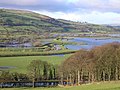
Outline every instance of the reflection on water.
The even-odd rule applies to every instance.
[[[9,69],[15,68],[16,67],[10,66],[0,66],[0,70]]]
[[[21,43],[23,44],[17,43],[12,42],[10,43],[5,44],[7,43],[0,43],[0,47],[17,47],[15,48],[24,47],[32,47],[32,44],[28,42],[29,43]]]

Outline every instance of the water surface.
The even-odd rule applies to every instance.
[[[86,49],[90,49],[95,46],[99,46],[107,43],[118,42],[120,42],[120,39],[114,38],[75,38],[71,40],[70,41],[78,43],[83,42],[84,42],[88,45],[65,45],[66,48],[73,50]]]

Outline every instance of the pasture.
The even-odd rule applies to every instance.
[[[53,55],[49,56],[24,56],[20,57],[22,56],[16,57],[0,57],[0,66],[6,66],[15,67],[11,69],[9,69],[9,71],[22,73],[26,73],[27,71],[27,67],[32,60],[39,60],[48,61],[46,62],[50,63],[54,65],[58,65],[59,64],[70,56],[72,54],[65,54],[67,55],[62,56],[64,55],[57,55],[51,56]]]

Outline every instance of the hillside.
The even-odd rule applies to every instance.
[[[29,11],[19,10],[4,9],[0,9],[0,31],[3,32],[4,32],[5,29],[9,30],[7,31],[15,32],[30,31],[39,33],[44,32],[109,32],[120,31],[120,30],[115,28],[106,26],[91,24],[84,22],[86,23],[80,22],[76,22],[65,20],[59,19],[55,19],[48,16],[43,15]]]

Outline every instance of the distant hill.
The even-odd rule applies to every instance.
[[[112,26],[112,27],[120,29],[120,24],[111,24],[108,26]]]
[[[26,31],[41,32],[76,32],[74,33],[81,32],[111,32],[120,31],[120,29],[112,27],[113,26],[108,26],[92,24],[84,22],[75,22],[67,20],[60,19],[56,19],[52,18],[51,17],[36,13],[29,11],[20,10],[4,9],[0,9],[0,31],[5,31],[3,30],[8,29],[10,31],[16,31],[16,32],[20,31],[24,31],[28,30]]]

